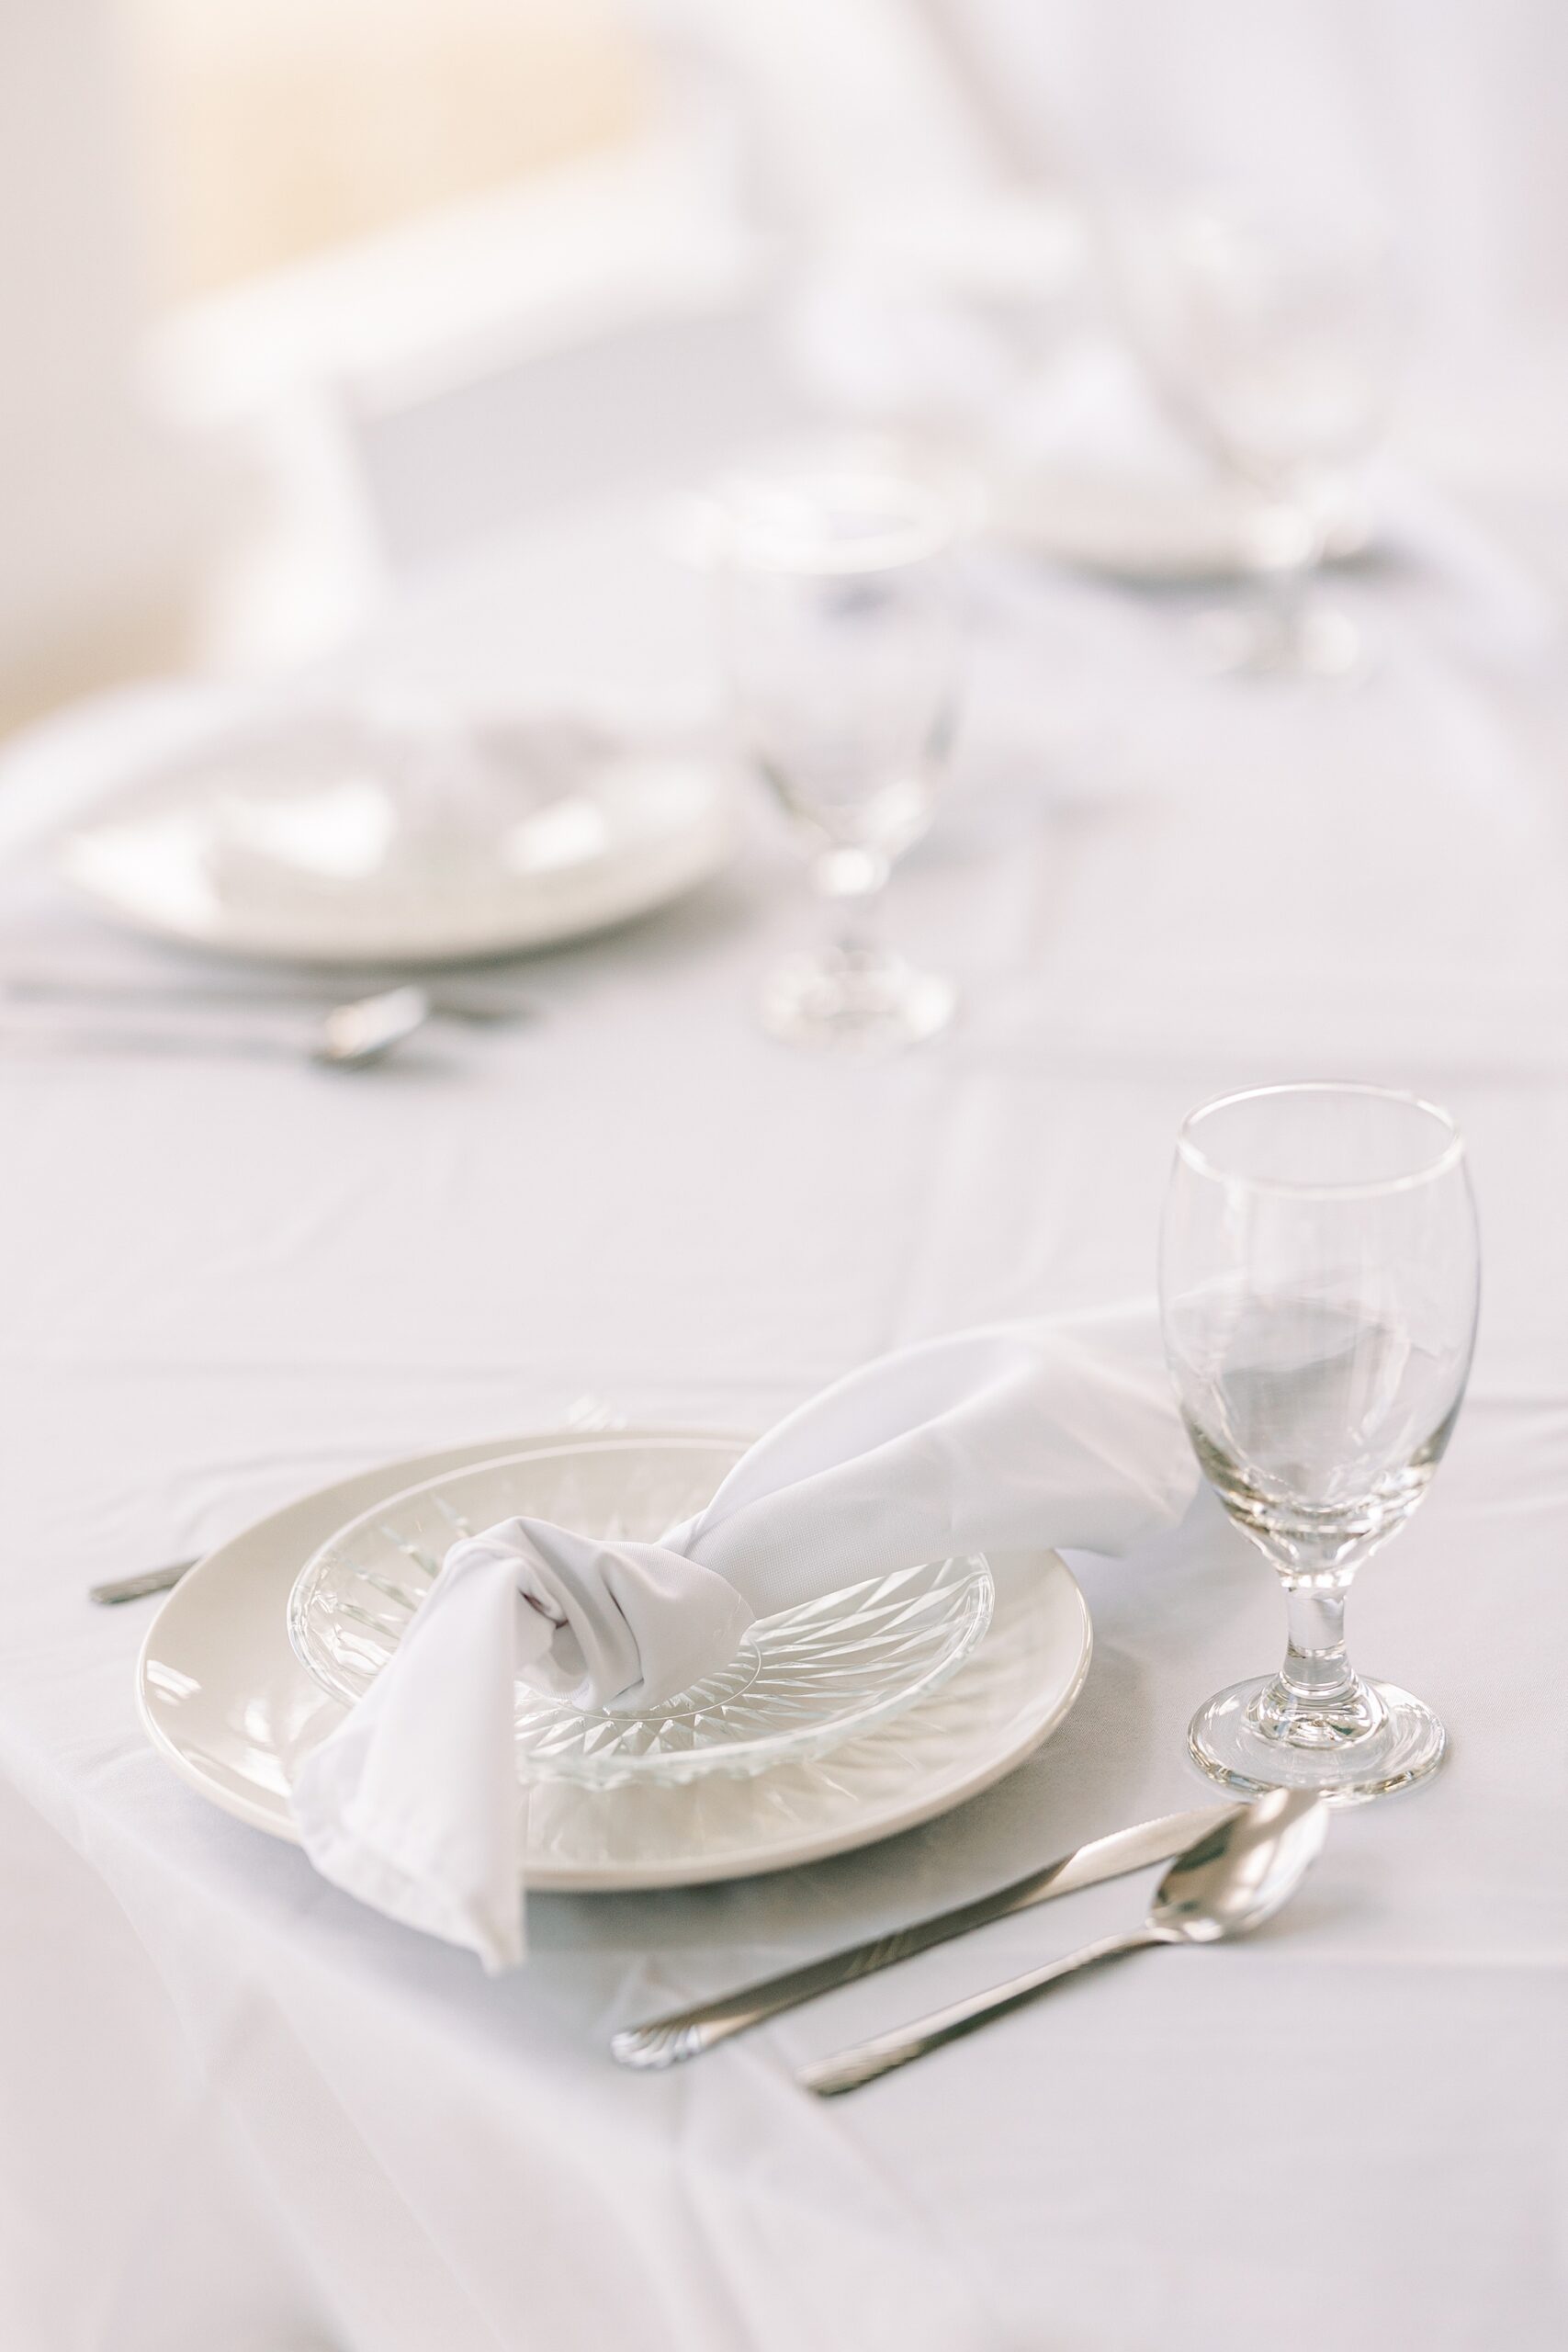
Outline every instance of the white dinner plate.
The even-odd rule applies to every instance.
[[[1054,1553],[993,1558],[995,1614],[975,1651],[941,1688],[894,1719],[821,1756],[739,1780],[716,1776],[687,1786],[589,1789],[559,1781],[532,1788],[526,1799],[524,1875],[533,1888],[581,1892],[682,1885],[784,1868],[865,1844],[934,1816],[999,1780],[1054,1730],[1074,1702],[1088,1669],[1091,1637],[1087,1609],[1072,1574]],[[263,1521],[212,1554],[172,1591],[148,1633],[138,1668],[139,1712],[154,1746],[196,1790],[226,1811],[274,1836],[298,1843],[287,1796],[299,1762],[345,1714],[296,1659],[285,1623],[288,1596],[303,1562],[348,1521],[421,1481],[504,1454],[601,1442],[548,1432],[405,1459],[321,1489]],[[700,1436],[733,1442],[733,1432],[629,1430],[632,1440]]]
[[[602,931],[651,911],[713,876],[734,851],[733,797],[719,763],[696,752],[615,741],[563,721],[498,718],[475,721],[472,741],[488,788],[481,822],[412,837],[385,769],[399,736],[351,705],[309,711],[268,711],[207,695],[167,701],[164,748],[147,728],[97,737],[97,791],[58,845],[62,877],[101,912],[140,933],[209,951],[264,960],[343,966],[441,964],[524,953]],[[62,740],[77,770],[96,739],[80,728]],[[424,797],[439,820],[441,780],[433,772]]]

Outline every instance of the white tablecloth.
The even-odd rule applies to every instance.
[[[1382,641],[1381,674],[1355,695],[1193,685],[1175,607],[997,571],[976,577],[976,735],[940,829],[897,879],[896,922],[910,948],[962,977],[966,1020],[939,1046],[877,1067],[825,1066],[768,1046],[750,1017],[761,970],[810,920],[787,854],[765,832],[732,877],[661,919],[530,971],[546,1018],[354,1080],[252,1061],[0,1063],[6,1532],[0,1569],[0,2339],[10,2352],[416,2352],[628,2345],[642,2352],[1149,2352],[1292,2340],[1543,2352],[1563,2340],[1568,1923],[1562,1690],[1568,1655],[1568,752],[1558,618],[1519,585],[1428,537],[1426,560],[1345,587]],[[534,1900],[530,1964],[508,1981],[355,1906],[287,1849],[209,1809],[145,1747],[130,1690],[147,1610],[92,1611],[86,1583],[214,1543],[290,1494],[383,1456],[546,1421],[583,1390],[631,1415],[757,1424],[878,1348],[971,1320],[1088,1304],[1148,1285],[1171,1131],[1187,1107],[1224,1087],[1288,1075],[1370,1076],[1445,1098],[1469,1128],[1488,1255],[1483,1335],[1469,1405],[1429,1505],[1364,1578],[1350,1612],[1355,1654],[1432,1700],[1452,1728],[1452,1763],[1430,1790],[1345,1818],[1292,1912],[1248,1945],[1134,1962],[849,2102],[806,2099],[791,2065],[1049,1955],[1135,1913],[1138,1884],[1098,1890],[958,1943],[667,2076],[626,2075],[604,2054],[614,2025],[977,1892],[1091,1834],[1201,1798],[1181,1736],[1195,1702],[1280,1649],[1273,1579],[1210,1507],[1147,1557],[1084,1572],[1098,1635],[1089,1688],[1062,1732],[1007,1782],[944,1821],[809,1871],[684,1894]],[[703,582],[667,564],[638,518],[604,513],[431,584],[361,657],[472,688],[701,701],[709,693]],[[85,928],[18,868],[8,884],[8,955],[60,955]]]

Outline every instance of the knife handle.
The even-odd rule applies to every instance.
[[[991,1897],[887,1935],[876,1938],[743,1987],[731,1994],[617,2032],[611,2041],[612,2056],[621,2064],[638,2069],[662,2068],[688,2059],[797,2005],[908,1957],[1002,1915],[1010,1907],[1002,1897]]]

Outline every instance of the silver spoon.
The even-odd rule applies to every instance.
[[[1161,1878],[1144,1925],[1132,1932],[1101,1939],[1072,1955],[807,2068],[799,2077],[802,2086],[825,2098],[850,2092],[1033,2000],[1050,1986],[1086,1968],[1154,1945],[1215,1942],[1249,1932],[1275,1914],[1291,1896],[1324,1846],[1328,1811],[1312,1791],[1280,1790],[1247,1805],[1180,1855]]]
[[[0,1033],[0,1044],[16,1050],[72,1051],[108,1055],[129,1052],[303,1057],[324,1067],[341,1069],[360,1069],[378,1061],[424,1026],[431,1017],[431,1003],[424,989],[410,984],[333,1007],[323,1017],[288,1034],[260,1028],[221,1031],[202,1022],[186,1028],[159,1029],[115,1022],[94,1027],[34,1024]]]

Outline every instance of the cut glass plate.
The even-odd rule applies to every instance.
[[[728,1667],[648,1713],[579,1709],[518,1683],[516,1723],[519,1773],[528,1782],[559,1779],[605,1789],[636,1781],[674,1785],[714,1772],[742,1777],[817,1756],[895,1715],[937,1688],[974,1650],[992,1617],[993,1578],[981,1557],[940,1560],[870,1579],[755,1623]],[[746,1446],[744,1439],[607,1437],[586,1446],[536,1448],[443,1476],[398,1495],[343,1528],[309,1560],[290,1593],[288,1631],[297,1656],[325,1690],[349,1703],[362,1696],[392,1654],[455,1541],[520,1513],[592,1534],[649,1541],[704,1506]]]

